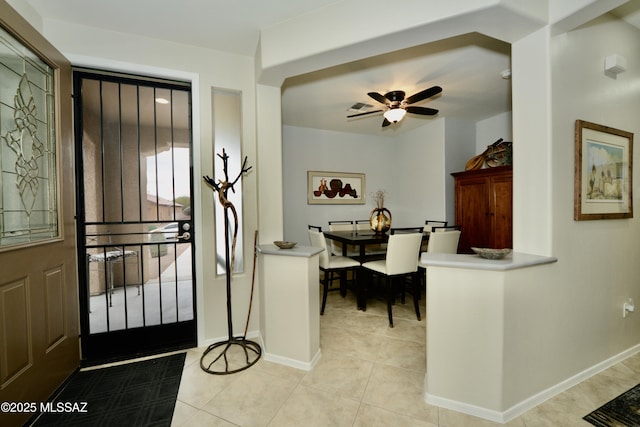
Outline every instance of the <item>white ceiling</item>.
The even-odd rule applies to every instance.
[[[421,126],[438,117],[454,118],[477,121],[511,110],[511,82],[502,78],[500,73],[510,67],[510,45],[478,34],[470,34],[342,65],[287,79],[283,87],[282,114],[284,124],[330,130],[391,136]],[[239,0],[233,1],[215,0],[89,0],[26,0],[45,19],[73,22],[99,28],[187,44],[253,57],[260,30],[333,3],[337,0]],[[441,110],[437,116],[409,115],[399,123],[382,129],[381,113],[348,120],[349,107],[359,101],[378,107],[377,103],[365,94],[371,91],[383,93],[392,90],[405,90],[407,96],[437,84],[443,88],[442,94],[416,104]],[[613,12],[634,24],[640,23],[640,1],[632,1]]]

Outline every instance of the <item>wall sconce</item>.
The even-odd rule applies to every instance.
[[[606,57],[604,67],[606,76],[610,77],[615,79],[619,73],[626,71],[627,67],[627,61],[625,57],[615,54]]]

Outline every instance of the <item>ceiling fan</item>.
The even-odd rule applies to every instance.
[[[356,114],[348,115],[347,118],[351,118],[361,116],[372,114],[384,111],[384,119],[381,127],[386,127],[393,123],[396,123],[402,119],[406,113],[425,115],[434,115],[438,113],[438,110],[425,107],[411,106],[411,104],[427,99],[442,92],[441,86],[434,86],[407,97],[405,100],[405,92],[400,90],[391,91],[383,95],[377,92],[369,92],[368,96],[385,105],[387,109],[382,109]]]

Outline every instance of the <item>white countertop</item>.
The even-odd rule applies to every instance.
[[[504,271],[529,267],[557,262],[557,258],[553,257],[514,252],[499,260],[493,260],[482,258],[477,255],[451,254],[430,253],[425,252],[421,254],[419,265],[423,267],[433,266],[455,268],[483,270]]]
[[[274,244],[263,244],[256,246],[258,253],[269,255],[287,256],[304,257],[310,257],[319,253],[323,251],[323,249],[319,247],[307,246],[301,246],[297,245],[290,249],[282,249],[278,247]]]

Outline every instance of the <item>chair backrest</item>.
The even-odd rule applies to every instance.
[[[309,225],[308,224],[308,229],[311,230],[322,231],[322,230],[321,226]]]
[[[390,231],[390,235],[397,234],[418,233],[423,233],[423,228],[421,227],[397,227],[395,228],[391,228]]]
[[[311,228],[308,230],[309,238],[312,247],[319,247],[324,250],[319,254],[319,266],[322,268],[329,268],[329,254],[327,250],[327,246],[326,239],[323,232]]]
[[[446,227],[448,223],[447,221],[426,220],[425,222],[424,231],[429,233],[434,230],[432,229],[435,227]]]
[[[355,229],[358,230],[371,230],[371,224],[369,219],[364,219],[362,220],[355,220]]]
[[[460,228],[450,227],[444,227],[440,228],[434,228],[434,231],[430,233],[427,248],[427,253],[449,253],[453,254],[457,253],[458,243],[460,238],[461,232]],[[453,229],[447,230],[449,228]]]
[[[330,231],[353,231],[354,227],[353,221],[346,220],[342,221],[328,221]],[[343,244],[334,240],[331,240],[331,250],[332,254],[337,255],[342,255]]]
[[[410,273],[417,271],[419,253],[423,232],[417,233],[398,233],[389,235],[386,258],[386,269],[387,275],[393,275]]]

